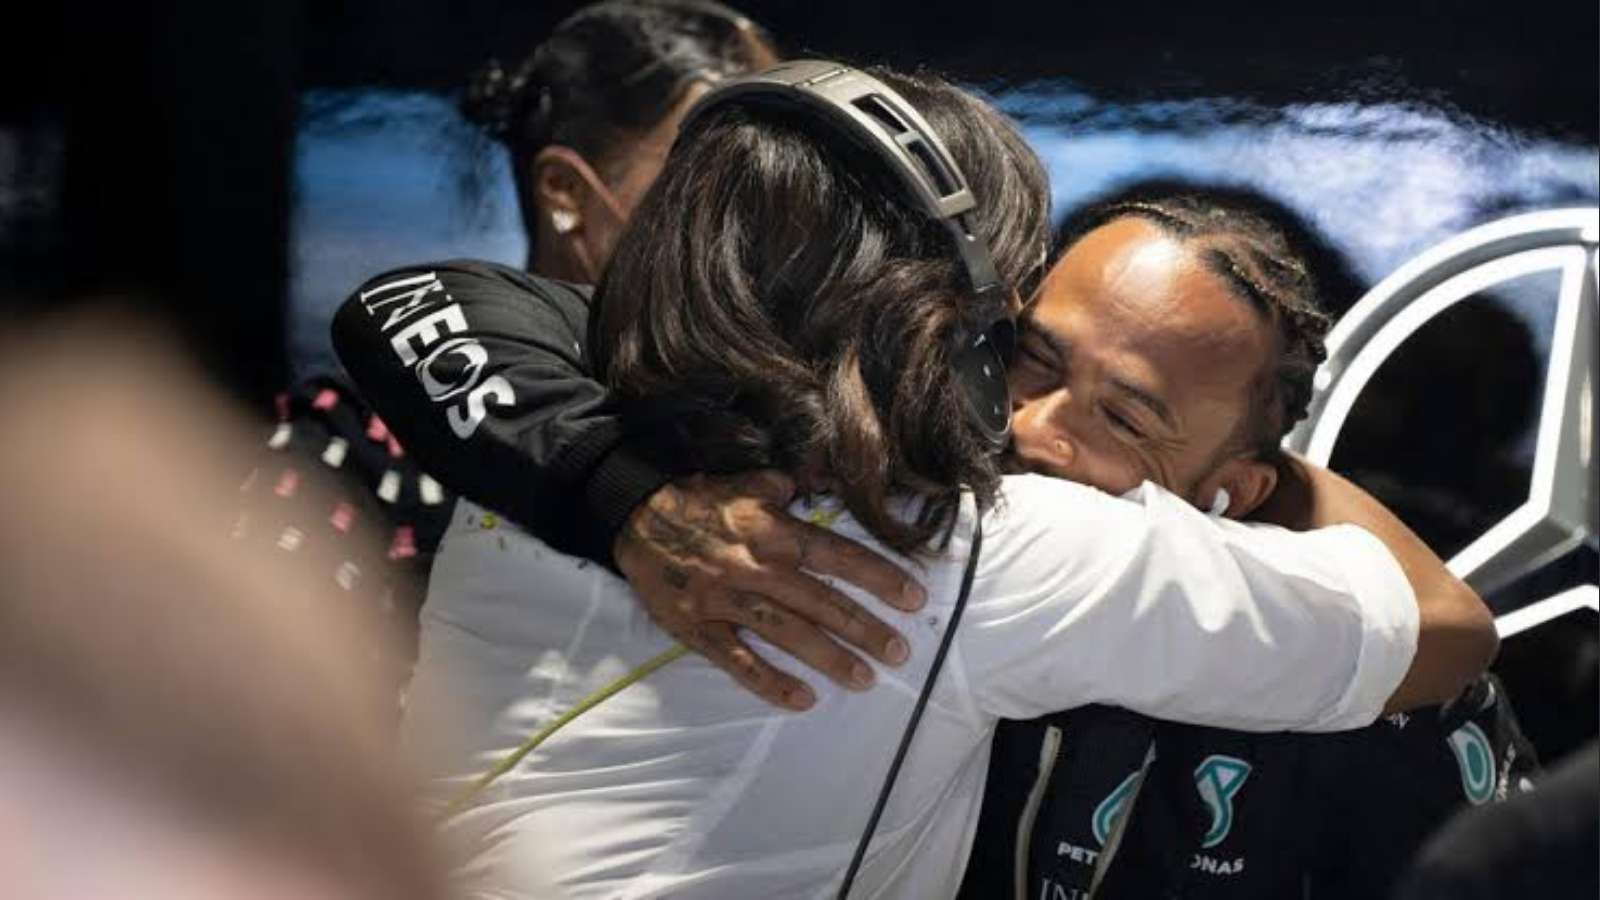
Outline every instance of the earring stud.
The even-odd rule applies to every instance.
[[[578,215],[574,212],[566,210],[554,210],[551,214],[551,222],[554,229],[558,234],[564,235],[571,232],[577,227],[579,220]]]

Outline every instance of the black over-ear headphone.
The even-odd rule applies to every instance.
[[[792,60],[759,73],[721,82],[690,108],[679,131],[689,133],[694,122],[709,111],[733,103],[776,107],[808,113],[884,162],[919,210],[947,226],[971,285],[971,295],[961,308],[962,326],[953,349],[952,364],[972,421],[991,447],[1001,449],[1009,438],[1011,407],[1004,366],[1014,347],[1015,326],[1006,290],[996,274],[987,243],[971,228],[970,214],[978,202],[946,147],[915,108],[888,85],[857,69],[826,60]]]

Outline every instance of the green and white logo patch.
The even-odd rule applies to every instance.
[[[1211,812],[1213,822],[1204,837],[1202,847],[1207,848],[1215,847],[1225,839],[1231,829],[1234,816],[1233,799],[1242,787],[1252,769],[1249,763],[1237,758],[1221,755],[1213,755],[1206,758],[1195,770],[1196,787],[1203,801]]]
[[[1206,758],[1195,770],[1196,788],[1212,816],[1211,824],[1203,839],[1203,848],[1213,848],[1227,838],[1234,818],[1233,801],[1253,768],[1248,763],[1238,758],[1222,755],[1213,755]],[[1094,810],[1091,820],[1091,828],[1096,841],[1103,847],[1126,808],[1135,790],[1139,774],[1137,770],[1125,778]]]
[[[1119,818],[1121,817],[1136,786],[1140,772],[1136,770],[1124,779],[1095,809],[1091,818],[1092,835],[1100,846],[1104,847]]]
[[[1481,805],[1493,798],[1495,786],[1495,765],[1491,744],[1481,728],[1474,723],[1469,722],[1449,735],[1448,743],[1458,763],[1465,795],[1472,805]]]

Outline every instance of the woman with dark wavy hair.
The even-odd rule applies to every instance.
[[[1005,476],[968,413],[951,365],[952,337],[971,287],[946,230],[912,207],[882,163],[812,117],[731,102],[707,110],[680,138],[620,240],[597,296],[587,355],[620,404],[619,425],[672,474],[776,468],[798,480],[806,494],[792,509],[916,569],[930,596],[925,608],[894,617],[910,647],[902,667],[875,666],[876,689],[863,693],[825,683],[800,715],[762,703],[700,656],[670,657],[673,643],[614,572],[562,553],[469,502],[458,511],[435,568],[404,730],[444,800],[582,700],[653,660],[673,660],[569,724],[446,819],[465,894],[477,897],[819,897],[836,891],[970,572],[970,600],[856,882],[859,897],[953,897],[975,828],[995,722],[1102,701],[1167,718],[1255,730],[1347,728],[1372,721],[1407,677],[1418,644],[1419,608],[1405,570],[1373,535],[1347,526],[1300,534],[1215,520],[1150,483],[1123,499],[1041,476]],[[1011,125],[981,101],[937,79],[873,73],[917,108],[948,147],[979,201],[970,226],[989,244],[999,278],[1020,296],[1037,279],[1047,238],[1047,189],[1039,164]],[[450,374],[425,362],[480,305],[430,270],[385,277],[341,314],[370,320],[396,353],[418,360],[424,387]],[[732,592],[708,599],[759,633],[783,633],[789,613],[759,597]],[[507,339],[505,329],[479,325],[484,341]],[[486,380],[485,403],[512,386]],[[753,646],[794,663],[751,633]]]

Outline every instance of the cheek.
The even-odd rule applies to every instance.
[[[1094,487],[1112,494],[1120,494],[1132,489],[1148,477],[1145,465],[1125,446],[1090,426],[1076,425],[1069,421],[1064,406],[1040,401],[1020,403],[1013,416],[1013,439],[1017,458],[1028,471],[1060,478]]]
[[[1036,453],[1050,441],[1053,431],[1045,420],[1041,404],[1014,395],[1012,425],[1013,441],[1019,451]]]
[[[1085,452],[1079,481],[1113,495],[1120,495],[1133,489],[1148,478],[1155,479],[1146,473],[1146,468],[1126,449],[1112,448],[1107,450],[1093,449]]]

